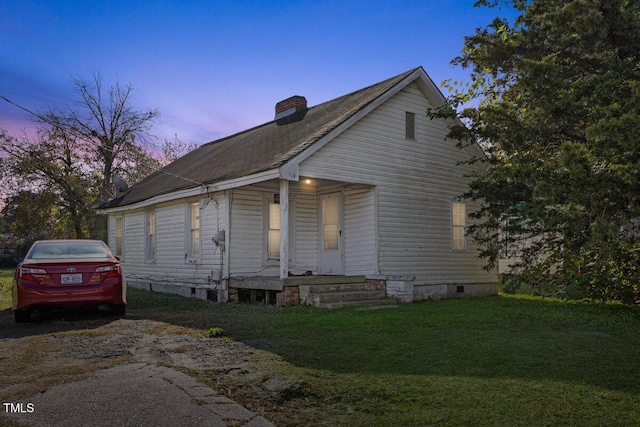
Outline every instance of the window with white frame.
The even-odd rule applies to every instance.
[[[201,248],[201,233],[200,229],[201,225],[200,214],[200,202],[196,202],[188,204],[188,233],[187,240],[188,244],[187,251],[188,258],[192,260],[200,256]]]
[[[280,260],[280,205],[279,194],[274,194],[272,199],[267,200],[266,218],[267,230],[266,235],[267,245],[267,260]]]
[[[154,210],[151,210],[146,212],[146,223],[145,230],[146,234],[145,245],[145,260],[148,262],[155,262],[156,258],[157,249],[156,228],[156,214]]]
[[[465,203],[459,202],[452,202],[452,248],[456,250],[466,250],[466,207]]]
[[[123,223],[123,217],[118,215],[115,219],[115,256],[121,258],[123,257],[124,253],[124,246]]]
[[[265,193],[263,200],[263,262],[267,265],[275,265],[280,259],[280,245],[281,233],[280,222],[281,218],[280,211],[280,199],[278,193]],[[295,265],[296,259],[295,251],[296,231],[296,213],[297,199],[295,195],[292,195],[289,200],[289,207],[288,236],[289,246],[288,244],[289,266]]]

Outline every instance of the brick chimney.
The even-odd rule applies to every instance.
[[[274,121],[290,115],[299,111],[307,109],[307,101],[305,97],[296,95],[284,100],[277,103],[275,107],[275,116]]]

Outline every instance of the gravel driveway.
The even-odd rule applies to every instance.
[[[70,318],[56,318],[24,325],[16,325],[7,321],[10,311],[2,311],[0,317],[0,397],[5,402],[18,402],[61,385],[91,379],[104,370],[133,365],[168,368],[188,375],[202,384],[215,390],[218,396],[232,399],[257,414],[267,418],[277,410],[278,402],[299,396],[304,392],[304,383],[298,379],[279,374],[271,368],[278,363],[273,354],[257,350],[227,338],[206,338],[201,332],[153,320],[135,319],[135,314],[119,319],[97,316]],[[0,414],[0,425],[24,425],[6,416],[3,410]],[[231,425],[245,425],[246,420],[225,420]]]

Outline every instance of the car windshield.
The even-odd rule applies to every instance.
[[[106,258],[111,256],[105,245],[100,242],[91,241],[67,242],[62,241],[58,242],[39,242],[35,244],[30,253],[29,258],[42,260],[47,259],[82,258]]]

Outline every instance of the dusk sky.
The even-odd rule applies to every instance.
[[[294,95],[304,95],[312,106],[380,81],[421,65],[438,85],[446,78],[466,79],[468,73],[449,64],[460,53],[464,36],[473,34],[476,27],[485,26],[498,15],[513,14],[511,10],[472,7],[475,0],[369,1],[220,1],[166,0],[110,1],[0,0],[0,94],[15,103],[34,111],[44,111],[49,107],[64,109],[76,100],[72,76],[91,80],[94,72],[100,72],[107,87],[115,83],[130,84],[135,88],[134,106],[138,109],[157,108],[162,116],[152,133],[161,138],[171,138],[175,133],[182,141],[202,144],[272,120],[276,102]],[[0,99],[0,126],[17,136],[30,127],[28,114]]]

